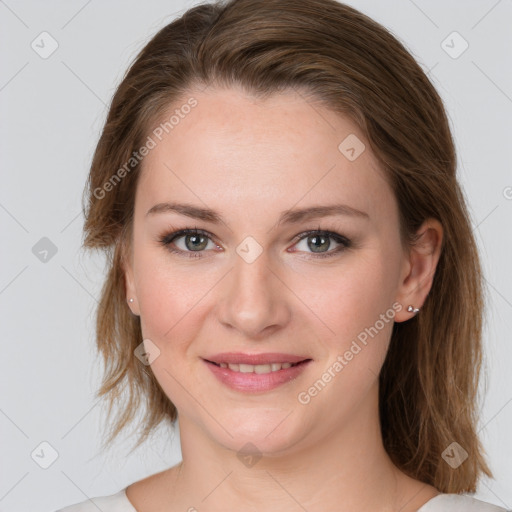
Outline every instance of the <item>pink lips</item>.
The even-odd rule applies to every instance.
[[[232,353],[222,353],[204,359],[205,364],[220,381],[232,389],[239,391],[257,393],[271,390],[298,377],[311,362],[310,358],[279,353],[254,354]],[[263,374],[237,372],[217,365],[221,362],[231,364],[249,364],[254,365],[276,363],[291,363],[295,365],[285,369]]]

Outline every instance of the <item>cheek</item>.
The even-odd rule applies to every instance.
[[[194,286],[194,280],[189,277],[180,279],[180,276],[173,273],[166,268],[159,268],[154,266],[144,271],[142,276],[141,285],[138,290],[142,330],[145,337],[153,337],[163,343],[171,339],[186,325],[190,325],[188,319],[199,311],[193,307],[200,299],[191,290],[199,291]]]
[[[372,325],[379,319],[381,314],[385,314],[392,306],[396,289],[395,274],[381,251],[377,250],[363,253],[355,253],[341,265],[323,275],[305,277],[302,274],[300,288],[305,291],[305,301],[322,321],[317,324],[329,327],[332,335],[342,343],[346,342],[363,330]]]
[[[368,251],[355,257],[357,262],[353,261],[345,267],[339,269],[329,282],[317,278],[316,283],[325,290],[322,294],[319,287],[308,287],[310,291],[316,290],[315,301],[315,309],[324,324],[329,326],[331,332],[322,338],[326,351],[326,361],[321,366],[320,371],[310,383],[311,387],[303,390],[305,396],[320,409],[332,407],[333,402],[337,404],[331,420],[334,423],[345,417],[360,404],[364,397],[375,384],[386,356],[396,311],[393,307],[396,285],[394,271],[389,265],[383,251],[376,250],[372,254]]]
[[[393,256],[382,247],[355,254],[348,265],[339,269],[329,282],[321,282],[325,293],[317,292],[316,304],[315,308],[322,320],[331,330],[324,339],[329,361],[325,367],[329,368],[337,362],[336,368],[332,367],[330,372],[340,377],[334,379],[332,390],[337,396],[347,392],[361,396],[365,394],[377,377],[386,357],[396,312],[394,308],[397,275],[394,266],[390,262]]]
[[[177,262],[163,249],[147,249],[140,250],[136,257],[137,285],[137,292],[139,303],[142,332],[144,337],[156,340],[163,349],[173,349],[179,345],[179,340],[187,341],[194,338],[195,334],[201,327],[200,317],[204,314],[209,298],[209,291],[213,290],[219,279],[215,271],[210,271],[200,264],[194,268],[194,262],[187,263]]]
[[[144,337],[157,340],[163,341],[166,333],[172,328],[182,314],[184,303],[182,292],[187,289],[172,272],[172,267],[160,253],[165,249],[154,249],[146,248],[141,244],[135,254],[135,267],[137,283],[137,292],[140,310],[141,325]]]

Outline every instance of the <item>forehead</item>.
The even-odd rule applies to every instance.
[[[142,173],[137,192],[137,202],[147,209],[156,202],[183,199],[196,204],[201,201],[218,210],[225,211],[227,206],[260,210],[275,204],[280,211],[301,201],[302,205],[325,202],[343,202],[374,215],[384,214],[383,209],[392,208],[394,199],[367,141],[357,126],[351,120],[328,109],[299,92],[292,90],[275,94],[264,100],[256,98],[237,88],[221,89],[208,88],[204,91],[193,90],[171,106],[150,134],[156,145],[143,160]],[[191,108],[183,106],[196,104]]]

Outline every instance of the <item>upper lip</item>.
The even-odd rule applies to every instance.
[[[228,353],[221,353],[210,356],[204,358],[205,360],[219,364],[221,363],[236,364],[244,364],[257,365],[275,363],[297,363],[311,358],[309,358],[302,356],[280,353],[269,353],[251,354],[230,352]]]

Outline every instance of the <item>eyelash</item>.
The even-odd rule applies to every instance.
[[[201,258],[204,251],[184,251],[180,249],[174,249],[171,245],[175,240],[189,234],[202,235],[206,237],[215,243],[211,238],[211,234],[203,230],[195,228],[187,228],[176,231],[163,235],[158,239],[159,243],[172,253],[191,258]],[[330,252],[322,253],[310,253],[314,259],[320,259],[334,256],[351,247],[352,241],[337,233],[331,231],[323,230],[319,228],[315,230],[311,230],[298,234],[293,240],[296,244],[312,235],[318,235],[325,236],[332,239],[337,243],[343,244]]]

